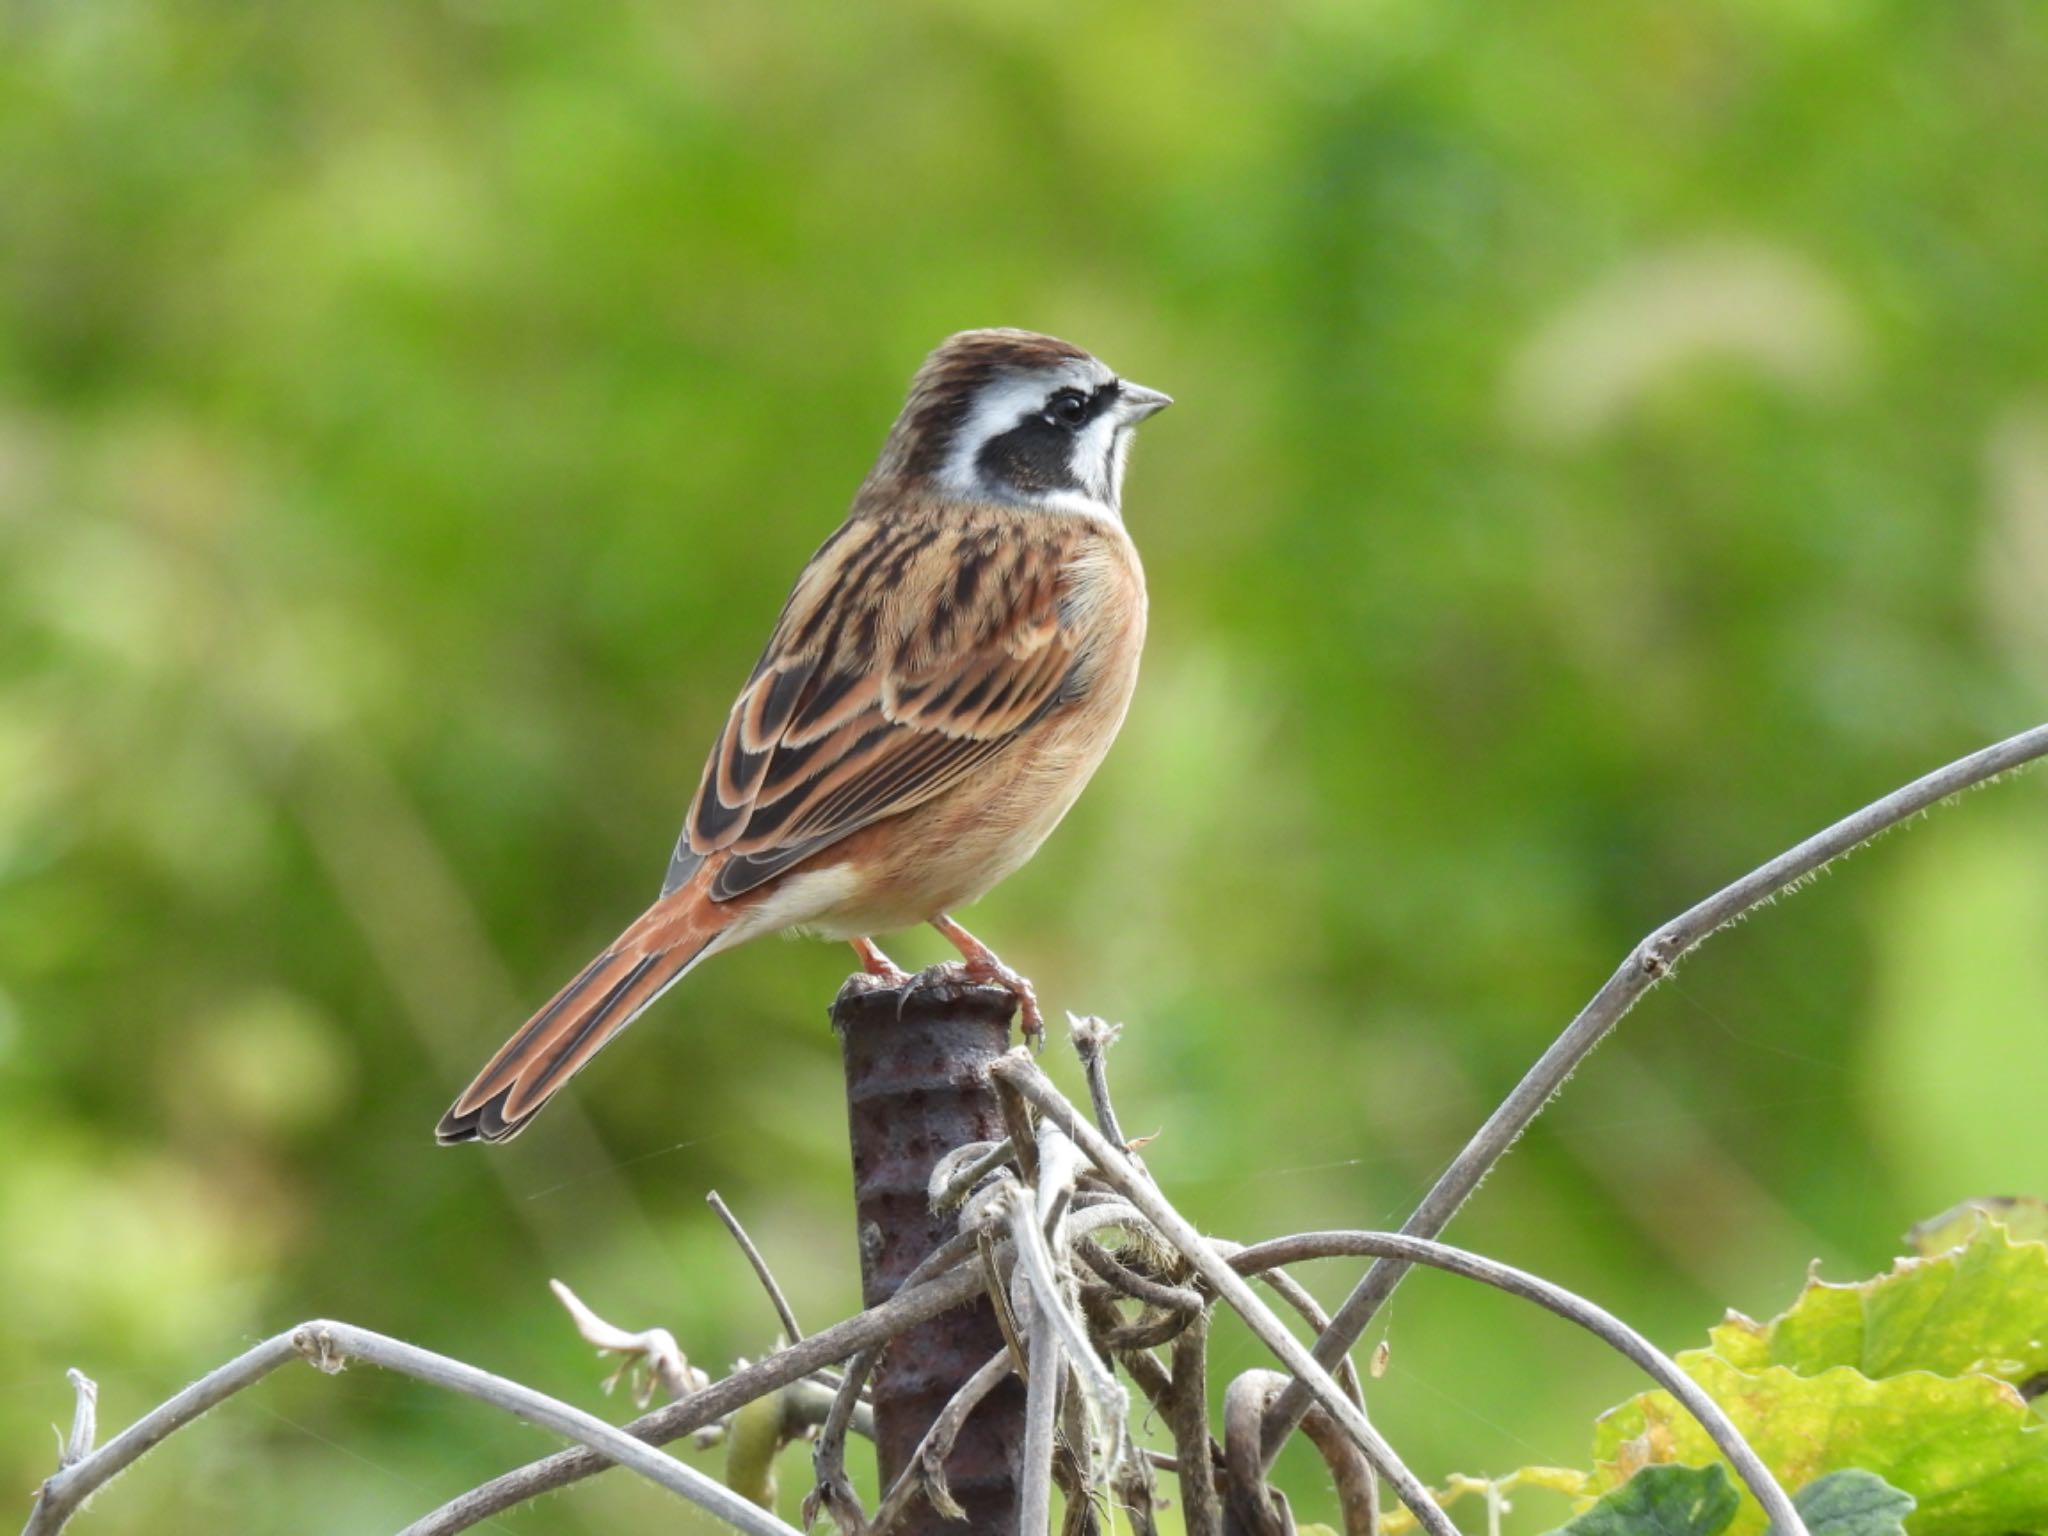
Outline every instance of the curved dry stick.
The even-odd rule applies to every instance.
[[[1018,1294],[1012,1298],[1025,1330],[1027,1397],[1018,1486],[1017,1520],[1019,1533],[1050,1532],[1052,1464],[1055,1449],[1057,1410],[1066,1367],[1052,1305],[1030,1285],[1024,1264],[1020,1262],[1012,1278]],[[1028,1210],[1020,1225],[1031,1226]],[[1021,1301],[1030,1304],[1028,1313],[1018,1305]]]
[[[1425,1265],[1493,1286],[1541,1306],[1591,1332],[1641,1368],[1685,1407],[1724,1455],[1760,1503],[1778,1536],[1804,1536],[1804,1527],[1788,1495],[1718,1404],[1671,1359],[1628,1325],[1578,1294],[1511,1266],[1437,1242],[1399,1234],[1358,1231],[1333,1231],[1293,1235],[1238,1249],[1229,1256],[1229,1264],[1243,1274],[1308,1260],[1341,1256],[1364,1256]]]
[[[1088,1236],[1075,1241],[1075,1252],[1089,1268],[1123,1295],[1161,1310],[1186,1316],[1200,1311],[1206,1303],[1200,1294],[1190,1287],[1176,1286],[1144,1276],[1124,1265],[1118,1257]]]
[[[706,1201],[724,1224],[755,1272],[784,1330],[786,1342],[793,1344],[800,1342],[804,1336],[786,1296],[763,1255],[719,1193],[714,1190],[707,1193]]]
[[[928,1187],[928,1200],[934,1211],[947,1209],[962,1202],[986,1176],[1011,1161],[1014,1155],[1010,1142],[1006,1138],[998,1141],[966,1144],[941,1158],[934,1167]]]
[[[801,1504],[801,1516],[807,1529],[814,1525],[820,1510],[828,1514],[843,1536],[858,1536],[867,1529],[867,1522],[845,1466],[845,1444],[861,1394],[880,1359],[881,1345],[863,1351],[850,1361],[824,1421],[812,1453],[814,1485]]]
[[[1082,1065],[1098,1127],[1111,1142],[1128,1150],[1129,1143],[1121,1128],[1108,1087],[1106,1061],[1108,1048],[1116,1042],[1122,1030],[1121,1024],[1110,1024],[1098,1017],[1077,1018],[1069,1014],[1071,1043]]]
[[[1307,1289],[1280,1268],[1259,1273],[1258,1278],[1281,1298],[1290,1304],[1318,1337],[1329,1325],[1329,1315]],[[1364,1394],[1354,1360],[1347,1354],[1334,1373],[1339,1383],[1361,1411],[1365,1411]],[[1238,1246],[1219,1241],[1215,1245],[1227,1256]]]
[[[867,1524],[844,1466],[845,1441],[863,1390],[879,1359],[883,1338],[861,1350],[849,1363],[813,1449],[814,1486],[803,1502],[801,1512],[807,1527],[813,1524],[820,1509],[824,1509],[843,1532],[860,1533]],[[966,1265],[968,1255],[980,1253],[985,1267],[987,1260],[979,1231],[961,1231],[915,1266],[899,1288],[899,1297],[915,1288],[928,1276]],[[982,1280],[981,1267],[967,1271]]]
[[[1224,1400],[1226,1496],[1236,1526],[1247,1536],[1289,1536],[1293,1523],[1285,1511],[1284,1495],[1276,1501],[1275,1491],[1268,1486],[1259,1457],[1260,1432],[1265,1413],[1289,1379],[1279,1372],[1260,1369],[1244,1371],[1229,1383]]]
[[[1171,1390],[1171,1381],[1164,1367],[1148,1351],[1140,1349],[1121,1349],[1113,1351],[1116,1360],[1153,1409],[1163,1411],[1164,1402]],[[1117,1311],[1113,1293],[1106,1287],[1082,1287],[1080,1297],[1084,1313],[1098,1338],[1122,1324],[1121,1314]]]
[[[1378,1536],[1380,1526],[1375,1475],[1362,1451],[1318,1405],[1303,1418],[1302,1431],[1319,1452],[1331,1474],[1339,1504],[1345,1536]]]
[[[623,1425],[623,1432],[651,1444],[664,1444],[720,1420],[746,1404],[826,1366],[875,1347],[907,1328],[969,1301],[982,1291],[980,1269],[956,1261],[953,1267],[915,1287],[907,1285],[889,1301],[815,1334],[711,1385],[700,1392]],[[580,1447],[537,1460],[468,1491],[407,1526],[400,1536],[455,1536],[507,1508],[610,1468],[611,1458]]]
[[[875,1536],[886,1536],[922,1495],[947,1519],[964,1520],[967,1512],[951,1497],[942,1466],[975,1408],[1013,1371],[1013,1356],[1006,1345],[972,1375],[945,1405],[919,1445],[911,1461],[883,1497],[870,1528]]]
[[[1159,1406],[1175,1441],[1184,1524],[1189,1536],[1217,1536],[1222,1530],[1222,1503],[1216,1484],[1208,1421],[1207,1354],[1211,1315],[1205,1308],[1174,1341],[1171,1354],[1172,1370],[1167,1393]]]
[[[709,1477],[600,1419],[530,1388],[465,1363],[371,1331],[318,1319],[271,1338],[191,1386],[96,1451],[58,1472],[45,1482],[22,1536],[55,1536],[96,1489],[176,1430],[294,1358],[303,1358],[329,1374],[357,1359],[475,1399],[580,1443],[689,1501],[750,1536],[801,1536],[796,1530]]]
[[[1157,1493],[1149,1454],[1138,1454],[1129,1458],[1112,1486],[1111,1495],[1117,1508],[1121,1509],[1130,1525],[1132,1536],[1160,1536],[1156,1519]]]
[[[1284,1494],[1268,1486],[1259,1448],[1265,1415],[1291,1378],[1275,1371],[1259,1369],[1242,1372],[1225,1391],[1225,1459],[1229,1480],[1229,1497],[1239,1528],[1250,1536],[1292,1536],[1294,1527]],[[1301,1429],[1324,1459],[1338,1497],[1345,1536],[1377,1536],[1379,1520],[1376,1483],[1372,1468],[1359,1447],[1318,1405],[1305,1416]],[[1268,1270],[1263,1277],[1269,1280],[1280,1270]]]
[[[294,1329],[269,1338],[183,1389],[95,1451],[80,1445],[83,1433],[75,1416],[72,1443],[66,1447],[66,1464],[43,1483],[22,1536],[41,1536],[58,1531],[87,1496],[177,1430],[298,1356]]]
[[[1430,1536],[1457,1536],[1456,1528],[1416,1477],[1333,1379],[1250,1287],[1126,1156],[1088,1122],[1026,1055],[1013,1050],[988,1068],[996,1082],[1039,1109],[1083,1149],[1104,1179],[1141,1210],[1164,1239],[1177,1249],[1297,1378],[1306,1381],[1313,1396],[1360,1446]],[[1805,1532],[1788,1526],[1783,1536],[1805,1536]]]
[[[1883,832],[1946,799],[2048,755],[2048,723],[1957,760],[1902,787],[1787,850],[1646,936],[1474,1135],[1401,1228],[1404,1235],[1434,1239],[1477,1186],[1587,1056],[1644,993],[1669,974],[1680,958],[1715,932]],[[1313,1358],[1326,1370],[1348,1355],[1405,1272],[1406,1264],[1393,1260],[1373,1264],[1353,1289],[1316,1345]],[[1312,1398],[1298,1378],[1268,1417],[1263,1449],[1268,1467]]]

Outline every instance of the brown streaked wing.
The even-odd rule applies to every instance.
[[[754,677],[736,702],[701,779],[664,889],[674,890],[714,851],[731,853],[710,887],[714,899],[728,899],[755,888],[858,829],[928,801],[992,758],[1065,696],[1078,660],[1079,638],[1061,614],[1061,581],[1083,532],[1061,524],[1044,527],[1008,521],[963,530],[928,518],[861,525],[828,543],[801,577]]]

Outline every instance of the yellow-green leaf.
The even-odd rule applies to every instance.
[[[2015,1383],[2048,1370],[2048,1243],[2016,1240],[2002,1223],[1972,1214],[1972,1228],[1958,1246],[1923,1257],[1900,1259],[1890,1272],[1856,1284],[1833,1284],[1813,1278],[1790,1309],[1766,1324],[1733,1313],[1711,1332],[1713,1353],[1742,1370],[1755,1371],[1778,1364],[1806,1376],[1846,1365],[1869,1377],[1885,1377],[1916,1369],[1954,1377],[1976,1370]]]
[[[1914,1498],[1918,1507],[1905,1524],[1913,1536],[1991,1536],[2048,1530],[2048,1427],[2037,1424],[2014,1388],[1984,1375],[1949,1378],[1916,1371],[1875,1381],[1845,1366],[1806,1376],[1780,1365],[1745,1373],[1711,1351],[1680,1355],[1679,1364],[1713,1396],[1785,1485],[1798,1488],[1828,1472],[1863,1467]],[[1616,1487],[1641,1466],[1674,1463],[1703,1466],[1720,1459],[1712,1443],[1689,1414],[1664,1392],[1645,1393],[1602,1417],[1595,1429],[1596,1483]],[[1745,1490],[1731,1536],[1757,1536],[1766,1526],[1760,1509]]]
[[[2003,1225],[2017,1241],[2048,1242],[2048,1202],[2035,1197],[2000,1197],[1980,1197],[1963,1202],[1914,1226],[1906,1235],[1907,1241],[1920,1255],[1936,1254],[1965,1243],[1986,1220]]]

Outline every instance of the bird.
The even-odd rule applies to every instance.
[[[898,986],[912,980],[876,945],[875,936],[929,923],[961,952],[956,974],[1012,992],[1028,1039],[1043,1035],[1043,1020],[1033,986],[951,917],[1022,867],[1072,806],[1116,737],[1134,692],[1148,613],[1143,569],[1121,514],[1122,491],[1134,427],[1172,403],[1171,396],[1124,379],[1080,346],[1033,331],[982,328],[953,334],[926,357],[845,519],[804,566],[707,759],[657,899],[503,1045],[437,1125],[441,1144],[512,1138],[599,1050],[707,957],[766,934],[797,931],[852,944],[864,973]]]

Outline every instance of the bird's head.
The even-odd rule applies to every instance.
[[[943,342],[921,366],[869,484],[899,480],[962,499],[1042,506],[1117,517],[1125,465],[1135,425],[1172,403],[1170,396],[1127,381],[1083,349],[1056,338],[1021,330],[988,329],[960,332]]]

